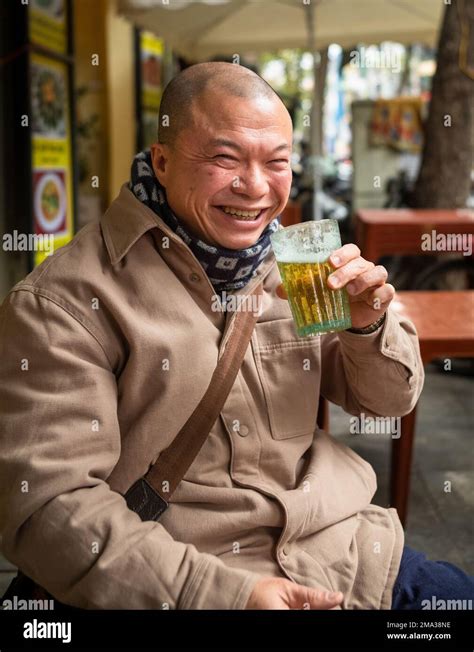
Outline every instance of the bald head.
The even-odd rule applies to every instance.
[[[278,95],[266,81],[254,72],[238,64],[223,62],[208,62],[194,65],[181,72],[169,82],[164,91],[160,104],[158,134],[158,142],[172,147],[181,131],[193,125],[193,107],[204,97],[212,93],[217,95],[224,94],[229,97],[249,99],[264,98],[275,101],[284,106]]]
[[[189,231],[210,245],[233,249],[241,249],[253,245],[276,215],[280,214],[287,202],[291,186],[292,121],[286,107],[270,86],[255,73],[237,64],[214,62],[191,66],[175,77],[165,89],[160,110],[159,141],[151,144],[151,154],[154,173],[161,186],[166,190],[166,197],[171,210]],[[254,219],[240,219],[237,214],[242,211],[254,213]]]

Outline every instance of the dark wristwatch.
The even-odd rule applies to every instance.
[[[376,331],[385,321],[386,313],[384,313],[377,321],[364,328],[352,328],[346,329],[346,331],[357,334],[361,334],[363,335],[372,333]]]

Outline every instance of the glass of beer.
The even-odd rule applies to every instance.
[[[287,294],[297,333],[301,337],[341,331],[351,327],[349,298],[346,289],[331,290],[327,284],[327,279],[335,269],[328,261],[330,254],[341,246],[341,242],[338,221],[330,219],[306,222],[279,229],[271,237],[271,241],[284,287]]]

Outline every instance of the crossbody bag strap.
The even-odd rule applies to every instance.
[[[138,479],[124,495],[130,509],[138,513],[143,520],[158,520],[167,507],[171,496],[196,457],[221,411],[237,376],[253,333],[254,327],[259,315],[259,310],[254,310],[255,306],[259,307],[263,290],[261,282],[250,295],[250,300],[241,304],[245,306],[250,305],[251,309],[237,311],[231,321],[231,331],[205,394],[170,446],[162,451],[155,463],[142,478]],[[255,295],[258,301],[252,301]]]

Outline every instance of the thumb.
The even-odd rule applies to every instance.
[[[283,284],[281,284],[277,286],[276,291],[277,296],[282,299],[288,299],[288,296],[284,287]]]

